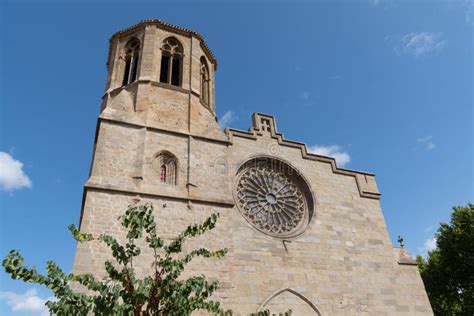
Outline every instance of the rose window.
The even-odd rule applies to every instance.
[[[269,164],[256,164],[249,166],[241,171],[238,176],[235,194],[237,205],[243,215],[249,223],[259,230],[275,237],[291,237],[298,234],[308,220],[308,205],[305,195],[301,187],[301,183],[293,169],[293,174],[289,174],[281,165]]]

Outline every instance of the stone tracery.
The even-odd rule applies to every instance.
[[[177,39],[173,37],[169,37],[163,41],[162,48],[162,53],[160,75],[160,82],[170,84],[176,86],[181,86],[181,80],[183,52],[183,48],[181,44]]]
[[[257,229],[275,237],[287,237],[291,235],[297,234],[304,223],[308,213],[306,200],[301,188],[295,180],[288,174],[279,169],[277,165],[269,164],[249,166],[239,174],[236,190],[236,202],[243,216]]]

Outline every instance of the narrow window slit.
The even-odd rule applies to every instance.
[[[168,182],[166,180],[167,175],[165,174],[167,173],[166,170],[166,166],[164,165],[162,165],[160,169],[160,182],[164,183]]]

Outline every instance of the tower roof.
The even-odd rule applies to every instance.
[[[207,45],[203,36],[197,32],[183,27],[178,26],[162,21],[158,19],[145,19],[136,24],[129,27],[121,30],[113,34],[109,40],[109,44],[117,37],[119,37],[123,34],[133,30],[141,26],[146,25],[155,25],[161,28],[169,30],[174,32],[188,36],[194,36],[198,38],[201,42],[203,50],[205,51],[213,65],[216,70],[217,68],[217,60],[215,56]],[[109,56],[107,64],[107,68],[109,67],[110,53],[111,53],[110,44],[109,45]]]

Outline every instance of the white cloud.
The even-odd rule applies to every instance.
[[[417,33],[410,33],[403,35],[395,47],[396,53],[400,55],[411,55],[417,58],[424,56],[431,53],[436,53],[440,51],[444,48],[446,44],[446,40],[444,38],[443,33],[423,32]]]
[[[33,313],[44,316],[49,315],[49,312],[45,304],[48,300],[54,300],[53,296],[44,299],[38,296],[36,289],[29,289],[23,294],[19,294],[12,292],[0,292],[0,299],[5,301],[8,306],[10,307],[12,312],[19,313]]]
[[[336,145],[323,146],[315,145],[313,146],[309,146],[307,150],[311,153],[335,158],[336,161],[338,166],[343,167],[351,161],[350,155],[348,153],[341,150],[340,146]]]
[[[433,141],[433,137],[431,136],[425,136],[427,137],[422,137],[417,139],[417,143],[425,150],[428,151],[430,151],[436,148],[436,144]]]
[[[424,243],[423,247],[418,248],[418,250],[419,254],[425,257],[427,256],[428,252],[434,250],[436,247],[436,238],[434,237],[430,239],[427,239]]]
[[[12,190],[24,188],[24,187],[29,188],[32,186],[32,182],[23,170],[23,163],[15,159],[7,153],[3,152],[0,152],[0,190],[5,191],[12,191]]]
[[[236,116],[234,112],[232,111],[226,111],[222,116],[218,121],[219,121],[219,125],[223,128],[228,127],[236,118]]]

